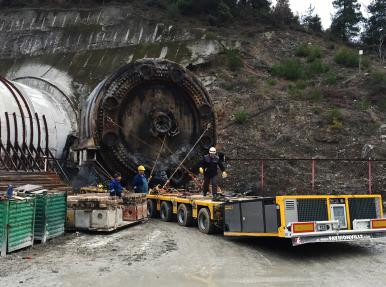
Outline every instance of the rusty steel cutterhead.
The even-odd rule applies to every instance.
[[[216,116],[209,94],[195,75],[181,66],[171,61],[159,59],[142,59],[126,65],[120,68],[103,82],[98,87],[91,95],[87,102],[89,114],[86,118],[84,130],[89,130],[88,136],[92,138],[98,148],[98,157],[110,171],[132,172],[136,170],[137,165],[145,165],[148,170],[152,169],[165,137],[165,145],[159,157],[158,163],[155,169],[159,171],[166,171],[169,176],[194,145],[204,131],[210,126],[184,165],[189,168],[216,142]],[[177,172],[177,177],[184,177],[185,171]]]

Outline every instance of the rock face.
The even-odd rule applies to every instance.
[[[0,73],[11,79],[31,75],[42,77],[54,82],[66,92],[77,100],[90,93],[97,83],[118,67],[137,59],[146,58],[159,58],[172,60],[186,66],[190,64],[202,64],[213,55],[218,53],[223,49],[223,45],[237,45],[233,43],[222,43],[207,39],[205,29],[182,29],[172,24],[162,23],[140,15],[130,4],[117,7],[101,7],[93,9],[36,9],[4,10],[0,12],[0,58],[2,62]]]

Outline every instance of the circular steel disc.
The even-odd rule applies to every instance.
[[[166,60],[144,59],[127,65],[121,68],[104,82],[94,94],[96,99],[90,101],[93,105],[92,125],[93,139],[99,148],[98,157],[111,172],[118,171],[124,174],[128,172],[134,172],[138,165],[145,165],[148,171],[152,169],[159,154],[159,160],[155,167],[156,171],[166,171],[169,177],[198,140],[204,132],[204,135],[184,164],[187,168],[191,168],[199,158],[212,145],[216,143],[216,119],[212,103],[206,90],[193,74],[177,64]],[[174,178],[177,183],[183,178],[186,170],[182,169]],[[160,152],[163,141],[164,145],[162,152]]]

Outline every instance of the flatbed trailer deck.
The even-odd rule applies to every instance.
[[[147,195],[149,217],[155,217],[160,216],[163,221],[172,221],[176,219],[178,224],[182,226],[190,226],[197,225],[200,231],[207,234],[213,233],[217,230],[222,232],[224,236],[239,237],[275,237],[291,239],[293,245],[299,245],[307,243],[323,242],[357,241],[386,236],[386,221],[383,217],[382,199],[380,195],[298,195],[269,197],[247,196],[224,196],[217,200],[213,200],[210,196],[205,197],[197,194],[166,193],[168,194],[151,194]]]

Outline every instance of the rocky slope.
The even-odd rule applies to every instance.
[[[79,102],[108,74],[122,64],[144,57],[168,58],[187,66],[198,74],[209,90],[216,105],[219,123],[219,147],[229,156],[228,167],[231,177],[221,184],[227,190],[240,192],[257,189],[260,184],[261,164],[258,159],[279,158],[306,159],[310,158],[329,159],[386,159],[386,146],[384,142],[386,131],[386,122],[383,98],[386,94],[384,79],[380,72],[384,68],[369,56],[364,69],[359,74],[357,68],[348,68],[336,63],[335,58],[342,46],[323,37],[309,34],[300,30],[275,29],[257,25],[244,26],[238,23],[225,27],[210,27],[198,19],[182,17],[170,18],[166,10],[145,5],[133,0],[133,4],[76,9],[30,8],[0,10],[0,74],[13,78],[32,75],[47,78]],[[265,160],[264,165],[264,190],[257,190],[262,194],[298,192],[368,192],[368,162],[316,161],[315,190],[311,191],[311,161],[299,161]],[[289,59],[298,62],[307,73],[295,80],[288,80],[284,75],[272,76],[272,67]],[[373,191],[381,193],[386,183],[385,174],[386,162],[374,162],[372,166],[373,178]],[[298,52],[301,45],[315,48],[319,53],[315,60]]]

